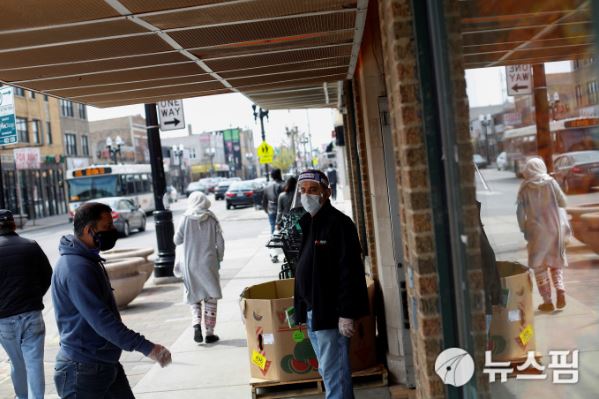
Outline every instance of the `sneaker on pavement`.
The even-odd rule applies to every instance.
[[[208,344],[213,343],[219,341],[219,337],[217,335],[211,334],[213,335],[207,335],[205,341]]]
[[[199,324],[197,324],[193,326],[194,328],[194,341],[198,343],[202,343],[204,339],[202,333],[201,325]]]

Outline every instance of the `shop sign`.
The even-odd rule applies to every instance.
[[[40,152],[39,148],[20,148],[18,149],[14,149],[13,152],[15,164],[17,170],[32,169],[40,169]]]
[[[0,145],[16,144],[18,141],[18,137],[16,127],[15,109],[14,102],[13,88],[9,86],[0,87]]]

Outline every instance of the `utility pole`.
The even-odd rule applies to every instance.
[[[2,168],[2,160],[0,155],[0,209],[6,209],[5,201],[4,196],[3,175]]]
[[[266,141],[264,123],[264,118],[265,116],[268,120],[269,111],[265,110],[260,107],[258,111],[257,112],[257,107],[254,103],[252,106],[254,118],[256,122],[259,117],[260,120],[262,141],[265,142]],[[269,164],[265,164],[266,179],[269,181]]]
[[[166,181],[165,177],[161,144],[157,112],[155,103],[145,104],[145,108],[148,144],[150,155],[155,206],[154,219],[155,219],[158,250],[158,257],[155,261],[155,266],[154,273],[155,277],[170,277],[174,276],[173,271],[175,252],[175,248],[173,240],[174,234],[174,228],[171,210],[165,209],[163,198],[166,191]]]
[[[543,159],[549,172],[553,172],[553,145],[550,131],[549,110],[547,96],[547,88],[545,70],[544,64],[533,64],[533,71],[534,97],[537,138],[536,136],[538,153]]]

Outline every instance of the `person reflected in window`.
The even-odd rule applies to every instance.
[[[543,299],[543,303],[539,307],[539,311],[550,312],[555,309],[552,299],[551,279],[556,290],[556,307],[560,309],[566,306],[563,270],[567,265],[565,242],[566,242],[566,233],[565,228],[568,223],[565,219],[565,211],[559,208],[566,208],[566,198],[558,184],[547,172],[546,164],[540,158],[532,158],[526,164],[523,173],[525,179],[519,189],[517,200],[517,216],[520,229],[528,243],[528,259],[529,265],[534,271],[539,292]]]

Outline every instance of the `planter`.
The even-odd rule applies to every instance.
[[[154,265],[153,261],[148,259],[154,252],[154,248],[149,247],[145,248],[116,249],[104,252],[100,255],[110,263],[119,260],[133,258],[142,258],[143,262],[138,264],[138,271],[146,276],[144,281],[147,281],[151,275],[154,269]]]
[[[112,286],[114,290],[114,294],[117,305],[120,308],[127,306],[132,300],[136,298],[142,290],[145,282],[149,274],[140,270],[147,264],[146,258],[138,257],[137,258],[119,259],[108,261],[105,265],[106,270]]]
[[[590,247],[594,252],[599,253],[599,204],[589,204],[576,207],[567,208],[567,213],[570,215],[571,221],[572,232],[575,238]]]

